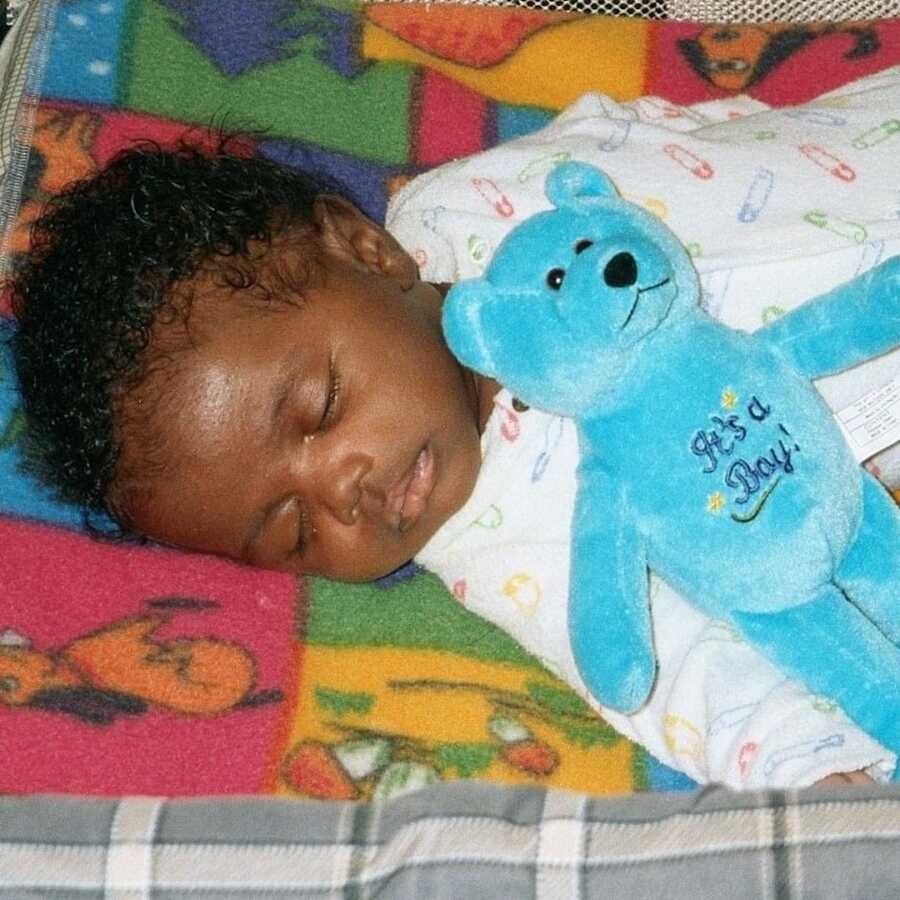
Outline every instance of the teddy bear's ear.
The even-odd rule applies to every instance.
[[[587,211],[591,206],[590,199],[595,198],[612,198],[618,196],[618,192],[610,179],[599,169],[583,162],[567,162],[556,166],[547,177],[545,185],[546,196],[555,207],[570,209],[574,211]]]
[[[491,355],[484,337],[483,309],[495,298],[495,290],[484,278],[462,280],[453,285],[445,298],[442,314],[442,324],[445,338],[450,349],[464,365],[484,373],[489,373],[492,365]]]

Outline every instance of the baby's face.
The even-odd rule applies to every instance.
[[[367,580],[386,574],[414,556],[446,520],[461,507],[473,489],[481,461],[479,383],[449,354],[440,327],[441,295],[435,287],[419,280],[407,290],[398,280],[351,261],[326,254],[324,282],[305,289],[302,304],[278,304],[264,310],[200,294],[191,308],[190,331],[194,346],[180,352],[165,387],[164,433],[153,458],[162,457],[165,471],[149,475],[149,488],[124,511],[136,529],[159,541],[189,549],[220,554],[261,567],[316,574],[342,580]],[[126,440],[122,458],[133,455]],[[138,445],[139,429],[128,438]]]

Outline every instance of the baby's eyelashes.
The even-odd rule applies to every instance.
[[[333,359],[329,365],[329,387],[327,399],[317,431],[323,431],[330,425],[335,416],[341,389],[341,381],[339,376],[334,369]]]

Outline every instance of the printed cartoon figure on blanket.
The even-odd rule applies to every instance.
[[[157,613],[127,618],[80,637],[57,650],[43,651],[33,648],[28,638],[9,629],[0,634],[0,705],[65,712],[94,725],[110,725],[119,715],[138,716],[153,706],[183,715],[211,716],[241,707],[250,707],[281,700],[280,689],[253,693],[256,677],[256,664],[252,654],[240,644],[216,638],[179,638],[161,641],[153,635],[170,620],[168,615]],[[197,600],[156,601],[162,605],[199,604]]]
[[[674,235],[651,214],[623,200],[603,172],[585,164],[565,162],[548,175],[545,191],[556,209],[533,216],[506,237],[483,276],[452,287],[443,315],[449,345],[466,365],[501,380],[524,402],[577,419],[581,453],[574,531],[569,620],[573,651],[583,679],[601,703],[631,711],[645,703],[656,677],[646,570],[656,571],[708,615],[728,621],[787,671],[841,704],[849,715],[890,748],[900,748],[900,564],[895,549],[900,538],[900,515],[884,490],[856,464],[830,414],[809,381],[885,352],[900,340],[900,259],[895,258],[749,335],[715,322],[699,307],[699,281],[690,259]]]
[[[680,52],[697,74],[720,89],[735,93],[746,91],[804,47],[819,38],[835,35],[847,35],[852,41],[852,46],[843,54],[846,60],[855,60],[876,54],[880,48],[879,35],[872,22],[823,23],[778,23],[727,25],[707,25],[694,37],[680,39],[677,43]]]

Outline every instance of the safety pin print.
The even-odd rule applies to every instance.
[[[459,279],[458,261],[452,247],[451,243],[445,234],[440,230],[439,225],[448,209],[444,205],[439,205],[421,210],[420,215],[420,220],[424,228],[432,233],[444,246],[447,252],[446,258],[454,261],[453,274],[449,280],[455,281]],[[424,249],[418,248],[414,257],[420,269],[426,265],[429,259],[428,253]]]
[[[821,146],[816,144],[804,144],[799,147],[801,153],[829,174],[845,182],[850,182],[856,179],[856,172],[849,164]]]
[[[532,483],[538,482],[543,476],[557,446],[562,438],[564,430],[564,420],[560,417],[555,417],[547,426],[544,436],[544,447],[535,459],[531,476]]]
[[[471,179],[472,186],[495,211],[498,215],[504,218],[510,218],[514,213],[514,208],[512,203],[509,199],[500,189],[493,180],[487,178],[475,177]]]
[[[762,212],[771,194],[775,179],[774,173],[766,167],[759,167],[755,173],[737,215],[738,221],[747,224],[754,222]]]
[[[868,234],[867,230],[862,224],[846,220],[819,210],[813,210],[803,215],[803,220],[810,224],[856,243],[861,244],[867,240]]]
[[[704,758],[704,742],[699,730],[691,721],[684,717],[676,714],[666,714],[663,719],[664,733],[664,739],[667,746],[672,753],[677,756],[683,756],[699,762]]]
[[[633,102],[633,107],[641,118],[647,121],[657,121],[661,119],[666,119],[679,118],[683,116],[683,110],[657,97],[642,97]]]
[[[651,196],[639,196],[623,192],[622,197],[632,203],[642,206],[660,219],[667,219],[669,212],[668,207],[662,198]]]
[[[754,702],[746,704],[724,711],[713,719],[707,727],[707,737],[713,737],[725,731],[735,728],[750,718],[759,707],[759,703]]]
[[[781,765],[791,760],[804,758],[815,755],[823,750],[841,748],[845,743],[845,736],[839,732],[820,739],[807,741],[775,751],[767,757],[763,769],[765,776],[769,776]]]
[[[438,235],[438,230],[437,226],[439,218],[446,212],[446,207],[441,206],[427,208],[422,210],[420,216],[423,227]]]
[[[518,174],[517,179],[520,183],[524,183],[537,176],[541,176],[547,174],[558,165],[571,159],[571,153],[567,151],[562,151],[551,154],[542,156],[529,162]]]
[[[795,109],[784,112],[784,115],[793,119],[805,121],[814,124],[835,127],[841,127],[847,124],[847,119],[832,113],[823,110],[801,109]]]
[[[703,279],[700,301],[701,307],[712,316],[717,317],[723,305],[728,292],[733,270],[729,269],[722,269],[710,273]]]
[[[862,150],[871,148],[879,144],[885,140],[900,132],[900,120],[896,119],[887,119],[878,125],[865,131],[858,135],[851,141],[851,145],[856,149]]]
[[[657,197],[647,196],[640,200],[641,205],[660,219],[665,219],[669,216],[669,211],[665,201]]]
[[[631,122],[624,119],[611,119],[610,122],[613,128],[609,136],[598,144],[598,149],[604,152],[613,152],[621,148],[626,142],[629,136],[631,129]]]
[[[498,529],[502,526],[504,519],[502,511],[496,504],[490,504],[471,522],[469,527],[479,527],[490,531]]]
[[[474,233],[469,235],[467,242],[467,247],[469,255],[472,261],[483,269],[492,254],[492,247],[489,241],[477,234]]]
[[[501,589],[502,594],[511,601],[520,614],[527,618],[533,617],[541,602],[543,595],[541,584],[534,576],[526,572],[520,572],[509,577],[504,583]]]
[[[818,107],[825,107],[833,109],[846,109],[851,105],[853,97],[849,96],[840,95],[842,96],[828,96],[820,98],[817,102]]]
[[[635,121],[639,119],[638,111],[632,105],[626,104],[621,104],[602,94],[595,94],[594,98],[602,110],[604,117],[610,119]]]
[[[500,432],[502,437],[507,441],[511,443],[515,442],[519,437],[521,432],[521,425],[517,413],[495,398],[494,405],[502,412],[503,420],[500,426]]]
[[[759,746],[756,742],[750,741],[742,745],[739,752],[737,760],[741,778],[745,781],[748,777],[759,752]]]
[[[714,171],[712,165],[706,160],[681,145],[671,143],[663,146],[663,150],[673,161],[696,177],[705,180],[712,178]]]
[[[810,702],[812,708],[819,712],[830,714],[838,714],[839,708],[836,702],[829,698],[821,695],[814,695]]]
[[[881,260],[884,254],[885,245],[883,239],[875,239],[863,242],[856,268],[854,273],[854,277],[859,275],[867,271],[877,265]]]

